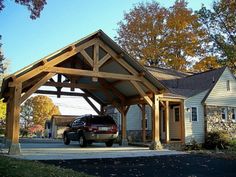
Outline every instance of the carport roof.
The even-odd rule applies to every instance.
[[[68,51],[70,51],[73,46],[78,46],[83,44],[94,38],[98,38],[104,42],[107,45],[114,51],[118,54],[121,54],[123,59],[139,73],[142,73],[142,76],[146,79],[158,90],[167,90],[167,88],[156,78],[144,67],[141,65],[125,51],[101,30],[99,30],[95,32],[73,43],[66,46],[47,56],[33,63],[14,73],[4,78],[2,85],[0,98],[5,98],[4,93],[8,91],[8,83],[15,79],[42,65],[43,63],[48,62],[65,53]],[[124,92],[125,91],[119,90],[120,92]]]

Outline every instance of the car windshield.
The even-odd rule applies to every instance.
[[[108,116],[94,116],[90,118],[89,117],[88,122],[95,124],[115,124],[115,122],[112,117]]]

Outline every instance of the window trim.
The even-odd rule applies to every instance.
[[[180,121],[180,106],[174,106],[173,109],[173,119],[175,123],[179,123]],[[179,111],[179,117],[178,121],[176,121],[175,117],[176,119],[175,114],[175,109],[178,109]]]
[[[233,108],[231,109],[232,113],[231,118],[233,122],[236,122],[236,108]],[[233,117],[234,114],[234,119]]]
[[[198,111],[198,107],[196,106],[191,106],[191,122],[198,122],[199,121],[198,116],[199,118]],[[196,108],[196,120],[193,120],[193,110],[192,112],[193,108]]]
[[[221,110],[221,117],[222,121],[227,121],[228,117],[228,112],[227,107],[222,107]],[[223,112],[223,108],[224,110],[225,119],[223,119],[223,115],[222,117],[223,113],[222,110]]]

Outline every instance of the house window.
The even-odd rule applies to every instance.
[[[179,122],[180,116],[180,112],[179,107],[175,107],[174,110],[174,118],[175,122]]]
[[[197,121],[197,107],[192,107],[192,121]]]
[[[222,120],[226,120],[227,118],[227,112],[226,108],[222,108],[221,111]]]
[[[236,109],[234,107],[232,110],[232,119],[235,123],[236,119],[235,114]]]
[[[227,80],[227,91],[230,91],[230,80]]]

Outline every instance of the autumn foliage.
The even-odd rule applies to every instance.
[[[49,97],[41,95],[37,95],[39,96],[32,97],[25,102],[21,107],[21,120],[23,125],[27,125],[27,126],[23,128],[27,128],[33,125],[39,125],[44,126],[46,120],[50,120],[53,114],[54,115],[59,115],[60,113],[58,106],[55,106],[53,102]]]
[[[47,3],[46,0],[15,0],[15,3],[19,3],[18,4],[26,6],[29,11],[31,12],[30,17],[31,19],[35,19],[41,16],[40,15],[40,14],[44,7]],[[0,0],[0,11],[3,10],[4,6],[4,0]]]
[[[197,17],[192,11],[191,9],[187,8],[187,2],[183,0],[174,2],[176,3],[171,8],[164,8],[154,1],[150,3],[140,3],[133,8],[129,13],[125,13],[123,21],[119,22],[118,35],[116,38],[117,42],[136,59],[142,64],[144,64],[180,70],[185,71],[190,64],[191,57],[202,57],[205,51],[203,45],[208,43],[205,29],[203,29],[201,23],[198,22]]]

